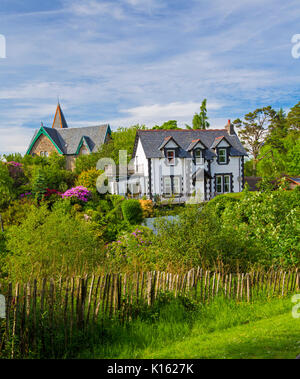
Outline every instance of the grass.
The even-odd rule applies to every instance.
[[[295,358],[300,352],[300,320],[292,318],[291,311],[292,307],[291,298],[268,300],[264,299],[256,300],[253,304],[241,303],[218,298],[210,304],[206,306],[194,304],[183,299],[165,301],[152,310],[146,313],[125,327],[118,324],[107,324],[101,334],[95,337],[94,344],[88,349],[82,351],[76,356],[80,358],[132,358],[176,358],[180,359],[191,358]]]

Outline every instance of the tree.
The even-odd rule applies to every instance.
[[[194,130],[200,129],[204,130],[209,128],[210,125],[208,121],[207,113],[207,109],[206,107],[207,103],[207,99],[204,99],[200,107],[200,113],[195,113],[192,123],[193,123],[193,127],[192,128],[188,125],[186,125],[187,129],[196,129]]]
[[[300,102],[295,105],[295,106],[291,108],[290,112],[288,113],[287,120],[288,123],[290,128],[293,130],[300,131]]]
[[[283,140],[288,135],[289,131],[289,126],[288,124],[286,115],[282,108],[276,114],[273,119],[269,125],[269,132],[266,141],[270,146],[271,147],[283,151],[284,147],[282,139]]]
[[[166,130],[179,129],[177,123],[177,121],[175,120],[170,120],[164,123],[160,126],[157,125],[152,128],[152,130]]]
[[[274,111],[271,106],[266,106],[268,107],[259,108],[252,112],[246,114],[243,121],[239,119],[236,120],[232,123],[238,128],[242,128],[239,133],[242,142],[245,146],[246,150],[253,156],[253,171],[256,172],[256,168],[260,151],[266,140],[267,134],[267,128],[274,119],[276,115],[275,109]]]
[[[10,175],[7,165],[1,162],[0,163],[0,207],[3,207],[9,203],[15,196],[14,191],[13,180]]]
[[[41,168],[37,172],[36,176],[34,178],[32,185],[32,191],[35,197],[38,201],[40,201],[44,198],[43,197],[47,190],[48,184],[47,186],[47,181],[46,176]]]

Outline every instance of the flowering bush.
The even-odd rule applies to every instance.
[[[82,186],[78,186],[68,190],[64,193],[62,194],[62,198],[66,198],[77,199],[83,202],[88,202],[88,201],[91,197],[91,192],[86,188]]]
[[[22,199],[27,198],[32,196],[32,193],[31,192],[27,192],[20,195],[21,200]]]

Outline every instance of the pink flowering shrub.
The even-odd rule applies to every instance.
[[[83,202],[88,202],[89,198],[90,199],[92,194],[91,193],[88,189],[82,186],[78,186],[78,187],[71,188],[61,195],[63,199],[65,198],[69,198],[82,201]]]

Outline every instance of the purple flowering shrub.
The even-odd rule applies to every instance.
[[[27,199],[33,196],[32,192],[27,192],[20,195],[21,200],[22,199]]]
[[[122,235],[118,240],[106,245],[106,251],[108,259],[112,261],[115,269],[125,269],[142,270],[146,267],[150,269],[154,268],[155,261],[152,246],[152,240],[153,233],[150,229],[141,226],[141,227],[135,229],[133,232]]]
[[[71,188],[61,195],[63,199],[67,198],[71,198],[73,200],[77,200],[81,201],[85,203],[89,201],[92,195],[90,191],[86,188],[82,186],[78,186],[78,187]]]

